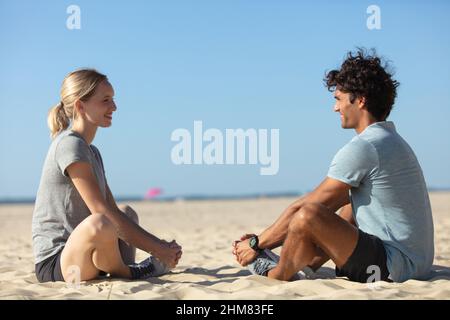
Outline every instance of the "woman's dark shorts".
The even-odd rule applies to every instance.
[[[47,282],[64,281],[62,273],[60,260],[63,247],[58,252],[50,257],[39,263],[35,265],[35,270],[36,276],[39,282]]]
[[[370,282],[377,280],[392,282],[389,278],[389,272],[387,268],[387,258],[383,242],[378,237],[366,233],[358,229],[359,232],[357,245],[352,254],[342,268],[336,268],[336,277],[347,277],[349,280],[364,283],[368,282],[369,277],[371,277]],[[379,269],[380,279],[374,279],[375,271]]]

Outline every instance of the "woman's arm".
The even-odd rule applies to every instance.
[[[106,201],[109,206],[117,211],[121,214],[126,215],[118,206],[113,195],[111,190],[110,189],[108,184],[106,182]],[[171,242],[170,243],[165,240],[160,240],[164,245],[168,244],[172,246],[179,246],[174,240]],[[133,221],[132,221],[133,223],[135,222]]]
[[[111,191],[108,184],[106,182],[106,200],[108,205],[112,208],[120,211],[115,200]]]
[[[86,162],[75,162],[68,167],[67,171],[76,188],[92,214],[105,214],[117,229],[119,237],[126,242],[140,249],[152,254],[171,267],[175,266],[182,248],[178,246],[171,246],[166,242],[159,239],[136,224],[119,210],[114,200],[112,205],[105,200],[102,195],[90,164]]]

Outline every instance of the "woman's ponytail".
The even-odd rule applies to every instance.
[[[47,121],[51,132],[51,137],[54,138],[62,131],[68,128],[70,123],[70,120],[67,116],[64,109],[64,105],[63,102],[59,102],[56,106],[52,107],[49,112]]]

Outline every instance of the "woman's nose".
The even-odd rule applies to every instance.
[[[113,102],[113,111],[116,111],[117,110],[117,106],[115,102]]]

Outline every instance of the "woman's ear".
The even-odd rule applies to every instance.
[[[82,101],[80,100],[76,100],[74,105],[75,113],[79,115],[84,114],[84,106]]]

